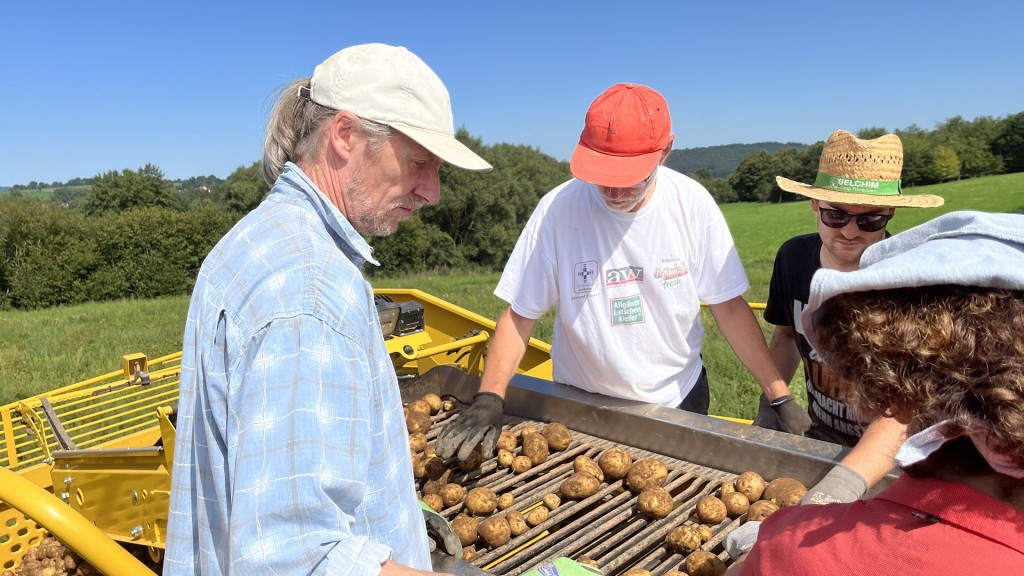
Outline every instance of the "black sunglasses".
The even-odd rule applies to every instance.
[[[826,226],[832,228],[841,228],[845,226],[853,219],[855,219],[857,226],[861,231],[868,232],[876,232],[885,228],[888,222],[893,216],[893,214],[880,214],[876,213],[853,215],[839,209],[819,207],[819,211],[821,222]]]

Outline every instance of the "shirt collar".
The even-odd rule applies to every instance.
[[[379,262],[374,259],[372,253],[373,249],[367,242],[352,226],[345,216],[298,166],[291,162],[287,162],[284,167],[277,182],[274,187],[275,192],[283,184],[287,184],[289,188],[296,190],[305,195],[330,232],[339,240],[339,247],[356,260],[358,266],[364,261],[379,267]]]

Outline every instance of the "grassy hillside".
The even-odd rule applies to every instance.
[[[108,302],[30,312],[0,312],[0,404],[119,369],[121,355],[141,351],[155,357],[178,351],[189,299],[183,296],[141,301]],[[787,237],[816,230],[808,201],[777,205],[731,204],[722,207],[753,285],[747,299],[753,302],[765,301],[775,250]],[[1013,174],[912,189],[907,192],[939,194],[947,200],[939,209],[899,209],[889,228],[896,233],[947,211],[960,210],[1024,213],[1024,174]],[[705,314],[704,324],[709,331],[704,356],[712,380],[712,413],[751,418],[756,410],[757,389],[717,331],[709,314]],[[491,294],[499,273],[468,275],[426,275],[376,281],[377,287],[415,287],[495,320],[505,304]],[[550,342],[551,316],[539,323],[536,336]]]

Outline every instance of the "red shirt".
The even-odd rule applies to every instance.
[[[740,574],[849,576],[928,575],[954,574],[958,576],[984,574],[1024,575],[1024,513],[965,485],[929,479],[915,479],[903,474],[891,487],[872,499],[845,504],[795,506],[781,509],[764,521],[759,530],[758,541],[743,564]]]

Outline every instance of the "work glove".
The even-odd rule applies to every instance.
[[[442,545],[447,554],[454,556],[458,554],[461,558],[462,548],[460,539],[446,519],[442,516],[438,514],[425,503],[420,501],[430,542],[430,549],[432,553],[435,550],[438,543]]]
[[[450,423],[440,432],[436,444],[436,453],[443,458],[448,458],[458,450],[458,459],[462,461],[466,460],[479,443],[483,458],[490,458],[493,454],[504,420],[503,410],[504,402],[500,395],[489,392],[478,392],[473,399],[473,404],[464,410],[455,421]]]
[[[779,429],[785,432],[802,436],[810,427],[812,423],[807,411],[798,404],[792,395],[786,395],[769,402],[769,407],[777,414],[779,425]]]
[[[867,481],[858,473],[848,466],[841,464],[837,464],[800,500],[799,504],[817,504],[846,503],[855,501],[865,494],[868,488]]]
[[[725,541],[725,548],[731,558],[735,559],[749,552],[756,542],[758,535],[761,521],[750,521],[743,524],[728,534]]]
[[[782,427],[778,414],[772,407],[768,398],[763,392],[759,398],[759,403],[757,415],[752,424],[762,428],[781,431]]]

